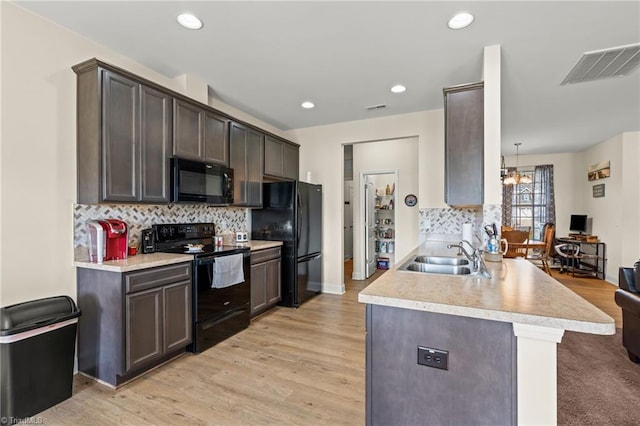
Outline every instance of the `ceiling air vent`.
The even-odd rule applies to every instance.
[[[627,75],[637,68],[640,64],[640,43],[584,53],[578,62],[561,83],[561,85],[571,84],[613,77],[619,77]]]
[[[384,104],[380,104],[376,105],[366,106],[365,109],[369,111],[372,111],[386,108],[387,106]]]

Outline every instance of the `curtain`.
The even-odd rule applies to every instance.
[[[514,185],[502,185],[502,225],[510,227],[512,226],[512,209],[513,203]],[[507,169],[507,176],[516,171],[516,168],[511,167]]]
[[[534,218],[540,221],[540,224],[551,223],[555,224],[556,220],[555,201],[553,177],[553,165],[541,165],[535,166],[534,173],[534,195],[540,199],[534,200]]]

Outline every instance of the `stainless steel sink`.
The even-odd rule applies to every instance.
[[[467,275],[471,274],[471,269],[466,266],[442,264],[425,263],[413,262],[408,262],[399,269],[403,270],[415,272],[441,274],[454,275]]]
[[[423,264],[446,265],[458,266],[461,265],[468,265],[469,261],[465,258],[461,257],[433,256],[416,256],[413,262],[423,263]]]
[[[470,261],[466,258],[446,256],[431,256],[422,255],[416,256],[399,267],[399,270],[419,273],[477,277],[484,278],[492,278],[483,262],[481,262],[481,266],[478,271],[474,271]]]

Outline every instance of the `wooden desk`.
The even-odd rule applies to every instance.
[[[606,277],[606,244],[600,241],[596,242],[588,242],[566,237],[561,237],[556,240],[561,243],[565,243],[574,244],[579,246],[579,251],[578,255],[572,256],[568,256],[568,263],[567,268],[573,275],[578,274],[590,276],[604,280]],[[577,264],[573,264],[574,260]]]

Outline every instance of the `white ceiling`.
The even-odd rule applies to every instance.
[[[640,42],[640,1],[561,2],[482,2],[436,2],[432,1],[394,2],[272,2],[84,1],[20,2],[21,6],[115,50],[169,77],[187,73],[207,82],[213,92],[219,99],[283,130],[439,108],[443,108],[442,87],[481,80],[483,46],[498,44],[502,45],[502,153],[515,154],[514,142],[522,142],[520,154],[579,151],[625,131],[640,131],[640,70],[636,70],[628,76],[566,86],[559,85],[584,52]],[[204,21],[204,28],[196,32],[178,26],[174,17],[182,11],[192,11]],[[473,12],[475,20],[469,28],[452,31],[445,24],[454,13],[462,10]],[[409,88],[404,94],[393,94],[388,89],[398,82]],[[312,99],[317,108],[303,111],[300,102]],[[366,111],[363,107],[386,103],[386,110]]]

